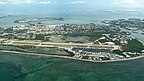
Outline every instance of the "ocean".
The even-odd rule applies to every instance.
[[[79,61],[57,58],[44,57],[28,56],[20,55],[8,53],[1,53],[0,51],[0,81],[144,81],[144,58],[128,61],[119,62],[105,63],[95,63]],[[17,15],[13,14],[12,16],[4,18],[0,18],[0,27],[9,27],[18,25],[22,25],[23,24],[19,24],[13,23],[14,20],[21,19],[31,18],[48,17],[63,17],[65,21],[54,21],[42,22],[45,24],[65,24],[63,23],[77,24],[96,23],[101,24],[101,20],[113,19],[126,18],[139,18],[143,19],[144,18],[144,14],[131,11],[130,12],[122,11],[105,11],[89,12],[81,11],[80,13],[70,12],[65,13],[61,14],[40,14],[20,15],[22,14]]]
[[[21,19],[34,18],[51,17],[56,17],[60,18],[60,17],[64,18],[64,21],[50,21],[42,22],[42,24],[69,24],[67,23],[72,24],[87,24],[91,23],[102,24],[101,21],[104,20],[110,20],[124,18],[139,18],[143,19],[144,17],[144,13],[139,11],[125,11],[117,10],[113,11],[105,10],[99,10],[95,11],[64,11],[59,13],[59,12],[43,13],[37,14],[33,13],[29,14],[10,14],[4,13],[6,14],[0,14],[0,17],[8,15],[13,15],[5,18],[0,18],[0,27],[9,27],[18,25],[22,25],[23,24],[13,23],[15,20]],[[25,23],[24,25],[26,25]]]
[[[27,56],[15,54],[8,53],[10,54],[0,53],[0,80],[3,81],[144,81],[144,69],[143,71],[144,65],[144,58],[128,61],[119,62],[105,63],[96,63],[80,61],[66,59],[58,58],[45,57],[31,56]],[[25,73],[29,73],[27,74],[25,76]]]

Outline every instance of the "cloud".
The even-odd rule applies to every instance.
[[[53,2],[51,0],[0,0],[0,5],[9,4],[32,4],[30,3],[37,4],[50,4]],[[56,4],[56,2],[54,2],[52,3]]]
[[[53,2],[51,1],[41,1],[38,3],[43,4],[51,4]]]
[[[27,0],[27,3],[33,3],[33,1],[31,0]]]
[[[0,0],[0,4],[15,4],[28,3],[32,3],[34,1],[30,0]]]
[[[84,1],[73,1],[69,3],[73,4],[82,4],[86,2]]]
[[[4,2],[0,1],[0,4],[6,4]]]
[[[119,0],[121,1],[116,1],[112,3],[115,4],[124,4],[133,5],[137,4],[137,1],[135,0]]]

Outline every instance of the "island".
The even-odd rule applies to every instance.
[[[33,55],[44,56],[53,57],[66,58],[70,59],[86,61],[95,62],[106,62],[121,61],[135,59],[144,57],[144,47],[143,43],[136,38],[132,37],[130,32],[124,31],[122,30],[123,28],[127,30],[143,30],[143,26],[144,26],[143,20],[132,18],[128,19],[108,20],[101,21],[104,23],[102,24],[97,24],[93,23],[87,24],[52,24],[42,25],[44,24],[27,25],[15,26],[7,28],[1,28],[0,33],[0,43],[1,41],[0,48],[1,46],[0,51],[8,53],[10,52],[28,55]],[[25,23],[38,21],[37,22],[43,21],[54,20],[64,20],[61,18],[37,18],[39,19],[34,19],[16,20],[15,23]]]
[[[57,18],[49,17],[46,17],[42,18],[37,18],[25,19],[15,20],[14,23],[25,23],[38,22],[39,23],[43,21],[55,21],[53,20],[63,21],[65,19],[61,18]]]
[[[1,16],[0,18],[5,18],[13,16],[11,15],[7,15],[5,16]]]

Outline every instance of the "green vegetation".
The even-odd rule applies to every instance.
[[[75,55],[74,53],[69,51],[65,50],[68,54],[69,52],[69,56],[72,57]]]
[[[115,26],[113,27],[118,26],[120,26],[122,28],[127,28],[125,29],[129,28],[127,29],[131,28],[138,29],[143,29],[144,24],[143,21],[143,20],[135,18],[130,18],[128,19],[124,19],[112,20],[108,22],[103,21],[103,23],[110,24],[110,26]]]
[[[117,45],[123,45],[119,42],[121,41],[114,40],[116,41],[112,41]]]
[[[10,27],[10,28],[3,29],[5,30],[2,32],[9,33],[13,33],[13,28]]]
[[[20,48],[10,45],[0,45],[0,50],[2,50],[13,51],[24,52],[24,50]]]
[[[0,45],[0,50],[14,51],[22,52],[26,53],[30,53],[41,54],[53,55],[66,56],[73,56],[73,54],[64,50],[65,49],[51,48],[41,47],[27,46],[19,46],[5,45]]]
[[[94,41],[99,38],[103,36],[102,34],[104,33],[100,32],[90,32],[88,33],[72,33],[71,35],[71,33],[64,35],[67,36],[73,37],[82,36],[88,36],[90,39],[90,41]]]
[[[65,19],[61,18],[56,18],[50,17],[46,17],[44,18],[37,18],[29,19],[25,19],[15,20],[14,23],[29,23],[30,25],[30,22],[38,22],[38,24],[42,24],[39,22],[44,21],[52,21],[56,20],[63,21]]]
[[[129,32],[123,31],[119,33],[122,35],[131,35],[131,33]]]
[[[44,40],[45,36],[44,34],[37,34],[35,39],[38,40]]]
[[[87,36],[100,38],[101,37],[103,33],[99,32],[91,32],[87,33],[78,33],[66,34],[66,36],[72,36],[70,37],[81,36]]]
[[[19,20],[15,20],[14,23],[19,23]]]
[[[141,52],[139,51],[144,50],[144,48],[143,44],[136,39],[132,39],[134,40],[129,40],[127,45],[122,46],[123,51],[137,52]]]
[[[25,33],[29,30],[25,29],[20,30],[14,31],[17,33]]]
[[[122,51],[118,50],[113,50],[113,53],[121,55],[122,53]]]
[[[17,37],[15,35],[11,34],[7,34],[3,36],[4,38],[15,39]]]

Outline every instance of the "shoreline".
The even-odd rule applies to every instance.
[[[38,56],[50,57],[61,58],[74,60],[87,62],[100,63],[105,63],[118,62],[127,61],[134,60],[142,58],[144,58],[144,55],[139,56],[130,58],[123,59],[113,60],[97,61],[85,59],[79,59],[72,57],[65,56],[51,55],[42,54],[32,53],[28,53],[22,52],[12,51],[0,50],[0,52],[9,53],[13,53],[21,55],[19,54],[23,55],[27,55]]]

